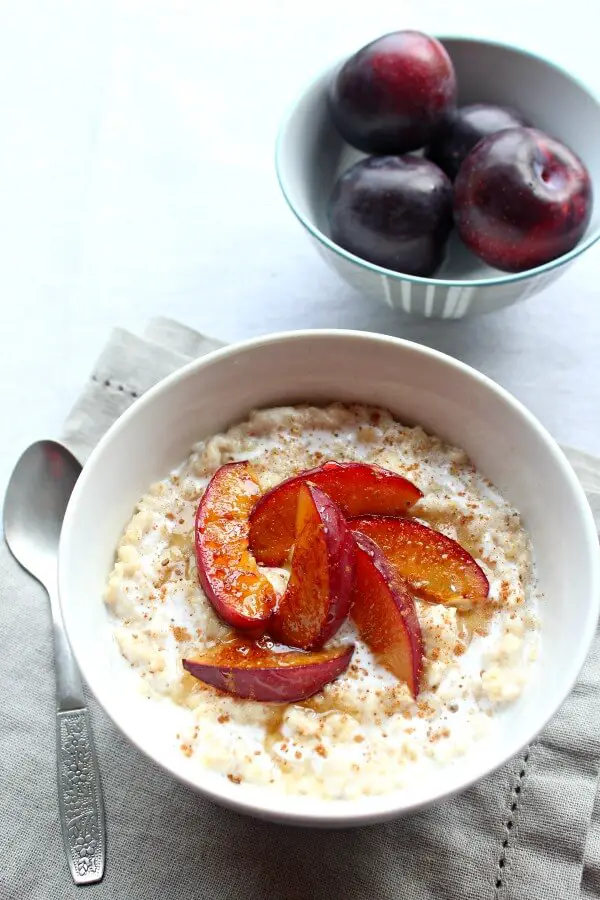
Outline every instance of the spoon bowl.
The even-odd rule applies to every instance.
[[[81,465],[69,450],[55,441],[43,440],[35,443],[26,449],[18,461],[10,479],[4,503],[3,520],[5,538],[11,552],[20,564],[42,584],[46,584],[55,572],[60,533],[65,511],[74,486],[81,471]]]

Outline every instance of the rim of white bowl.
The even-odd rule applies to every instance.
[[[60,604],[68,637],[81,672],[91,690],[105,712],[127,739],[155,764],[192,789],[220,804],[240,812],[282,823],[322,827],[352,827],[378,823],[426,808],[462,792],[499,768],[516,755],[535,738],[555,715],[573,688],[590,650],[600,613],[600,557],[595,522],[584,491],[571,465],[555,440],[531,412],[509,392],[478,370],[437,350],[405,339],[355,330],[333,329],[311,329],[276,333],[235,343],[210,353],[185,365],[153,386],[127,409],[102,437],[92,452],[76,484],[67,507],[60,539],[58,572]],[[71,641],[71,618],[76,617],[77,603],[65,604],[70,564],[70,533],[80,499],[94,479],[96,465],[104,451],[142,407],[150,405],[158,395],[167,392],[179,382],[216,361],[276,342],[321,340],[340,337],[345,340],[394,345],[405,352],[428,356],[462,372],[493,392],[524,420],[524,424],[540,437],[557,463],[576,500],[584,530],[590,569],[591,596],[582,625],[583,639],[571,662],[570,673],[549,714],[533,720],[527,740],[510,746],[509,752],[496,757],[491,754],[487,764],[473,766],[473,773],[451,788],[426,795],[421,799],[404,802],[402,789],[386,794],[352,800],[324,800],[262,791],[259,798],[245,795],[245,786],[234,786],[223,777],[216,786],[202,782],[214,780],[214,773],[200,766],[194,779],[157,758],[152,749],[141,745],[131,733],[127,717],[110,710],[110,693],[90,671],[84,646]],[[248,786],[248,791],[254,793],[254,786]]]
[[[282,171],[282,144],[290,122],[301,100],[327,73],[332,73],[349,57],[343,57],[322,71],[309,82],[289,105],[278,131],[275,146],[275,166],[278,183],[287,205],[298,220],[314,238],[325,247],[344,259],[378,275],[401,281],[424,285],[438,285],[448,287],[474,287],[499,286],[520,282],[549,272],[566,264],[580,256],[600,239],[600,225],[588,236],[567,253],[540,266],[516,273],[507,273],[485,278],[471,279],[450,279],[418,276],[402,273],[377,265],[351,253],[337,244],[296,207]],[[518,45],[490,39],[447,34],[434,36],[442,42],[451,41],[498,47],[545,64],[576,85],[596,103],[600,117],[600,98],[590,86],[555,62],[546,57]],[[592,185],[592,200],[596,203],[595,192],[596,185]]]

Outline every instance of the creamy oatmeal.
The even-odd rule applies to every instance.
[[[497,727],[502,710],[518,698],[530,678],[539,647],[538,600],[530,541],[517,513],[473,466],[464,453],[417,428],[403,427],[384,410],[335,404],[327,407],[287,407],[254,412],[247,421],[194,447],[187,461],[166,479],[151,486],[121,538],[105,596],[114,624],[114,634],[123,656],[139,675],[141,688],[151,700],[168,698],[181,710],[181,726],[172,739],[195,764],[220,772],[232,781],[264,785],[280,792],[344,799],[389,792],[411,782],[416,774],[447,763],[465,753],[474,742]],[[218,619],[199,585],[194,554],[194,518],[200,497],[214,472],[227,461],[251,459],[264,491],[288,477],[329,460],[373,462],[412,480],[425,494],[411,510],[412,516],[459,542],[478,561],[490,582],[489,604],[471,612],[416,600],[425,653],[422,688],[415,702],[405,685],[378,664],[348,619],[330,643],[355,642],[356,648],[348,671],[309,700],[287,704],[261,703],[222,694],[183,671],[181,660],[229,636],[232,630]],[[263,569],[278,589],[284,589],[288,574],[284,569]]]

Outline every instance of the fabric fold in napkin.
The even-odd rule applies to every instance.
[[[195,897],[210,900],[398,900],[589,900],[600,896],[600,795],[597,790],[600,758],[600,641],[598,637],[575,689],[544,733],[524,753],[470,790],[429,810],[383,825],[345,831],[318,831],[263,823],[222,809],[171,779],[125,740],[94,701],[89,699],[103,779],[108,831],[108,861],[104,882],[84,888],[86,897],[107,900],[188,900]],[[68,900],[82,895],[70,881],[62,849],[56,799],[54,741],[54,698],[50,618],[44,591],[19,569],[2,544],[0,551],[0,675],[5,693],[0,712],[0,750],[5,767],[0,805],[3,846],[0,862],[0,897],[7,900]],[[152,320],[143,338],[115,329],[65,427],[63,439],[82,461],[112,422],[144,391],[186,362],[222,345],[168,319]],[[566,450],[600,523],[600,460],[574,450]]]

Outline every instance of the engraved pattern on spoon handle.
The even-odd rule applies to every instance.
[[[57,713],[57,750],[59,806],[64,845],[73,880],[78,884],[92,883],[101,880],[104,871],[106,838],[104,813],[98,763],[92,737],[89,715],[86,707],[81,709]]]

